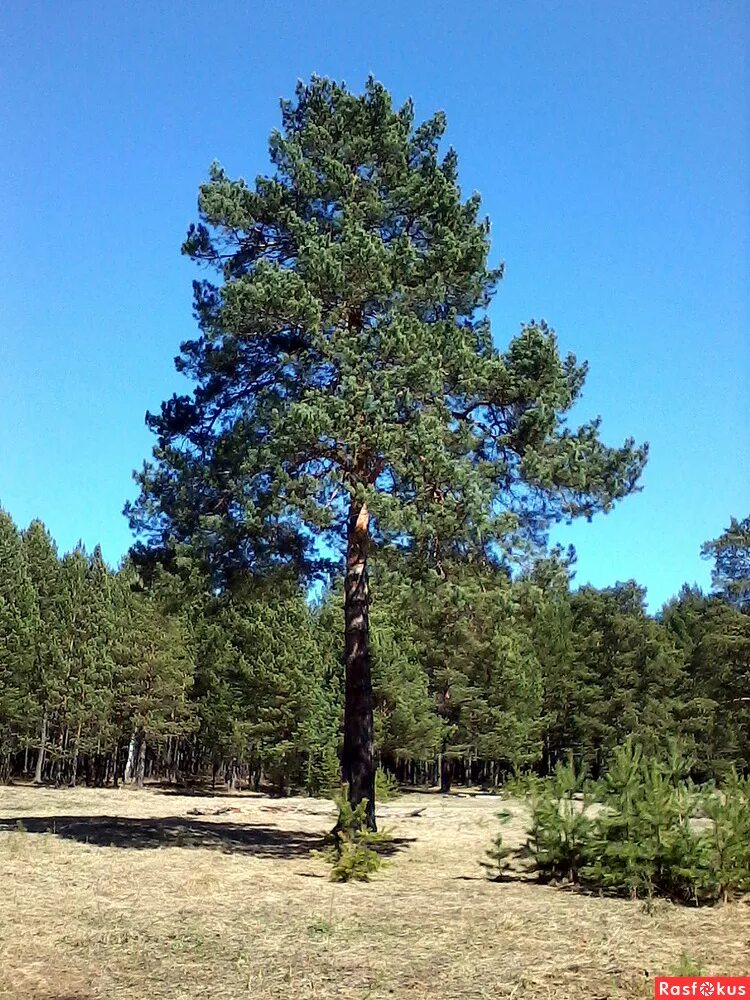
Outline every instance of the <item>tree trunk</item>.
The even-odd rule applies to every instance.
[[[347,537],[345,592],[345,661],[346,681],[342,769],[344,781],[348,786],[349,801],[354,807],[366,798],[367,803],[367,827],[375,832],[375,770],[373,732],[373,703],[369,641],[369,596],[367,572],[367,553],[369,537],[369,514],[366,504],[353,500],[350,507]]]
[[[75,739],[72,760],[71,768],[70,787],[76,787],[77,779],[79,756],[80,741],[82,729],[82,723],[79,722]]]
[[[440,765],[440,793],[447,794],[450,792],[452,783],[452,770],[453,772],[452,762],[444,751],[441,756]]]
[[[66,765],[65,759],[67,754],[68,738],[68,726],[66,724],[60,733],[58,744],[58,756],[55,765],[55,786],[58,787],[63,783]]]
[[[135,767],[136,751],[136,733],[134,732],[129,742],[127,759],[123,779],[125,783],[132,781]]]
[[[135,761],[135,781],[137,789],[143,789],[144,785],[146,756],[146,743],[145,732],[142,728],[138,730],[136,738],[137,750]]]

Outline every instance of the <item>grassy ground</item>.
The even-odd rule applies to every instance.
[[[489,882],[478,864],[496,828],[497,797],[408,794],[380,808],[380,823],[403,841],[386,870],[369,884],[331,885],[324,862],[309,855],[333,820],[332,804],[320,799],[275,800],[249,794],[216,797],[176,795],[163,790],[52,790],[19,787],[0,789],[0,999],[7,1000],[236,1000],[254,998],[457,1000],[461,998],[637,998],[653,996],[649,976],[676,972],[685,954],[706,973],[747,974],[750,969],[750,904],[695,910],[659,903],[648,913],[641,903],[599,898],[518,879],[500,883]],[[503,830],[507,843],[523,839],[524,808],[515,802],[513,822]]]

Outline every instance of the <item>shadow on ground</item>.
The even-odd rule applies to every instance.
[[[324,837],[320,834],[297,830],[285,830],[263,825],[205,821],[188,817],[140,818],[105,816],[63,816],[0,818],[0,832],[20,831],[30,834],[49,834],[65,839],[101,846],[135,849],[151,849],[164,847],[215,850],[225,853],[238,853],[278,859],[296,859],[309,856],[310,851],[323,847]],[[377,846],[379,853],[392,854],[406,846],[410,841],[405,838],[397,838]]]
[[[322,838],[319,834],[296,830],[288,831],[269,826],[204,821],[187,817],[139,818],[104,816],[64,816],[0,818],[0,831],[24,830],[31,834],[48,833],[61,838],[102,846],[136,849],[149,849],[169,847],[216,850],[228,853],[241,853],[267,857],[294,859],[309,855],[310,850],[321,846]]]

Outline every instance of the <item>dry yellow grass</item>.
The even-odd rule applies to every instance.
[[[649,976],[674,971],[685,953],[707,973],[746,974],[750,971],[750,906],[746,901],[721,908],[693,910],[660,903],[649,914],[640,903],[587,896],[522,880],[490,883],[477,865],[497,828],[498,798],[409,794],[380,808],[381,825],[405,840],[385,871],[368,884],[331,885],[325,864],[308,853],[333,822],[330,802],[306,799],[275,800],[247,794],[207,797],[168,794],[159,790],[51,790],[17,787],[0,790],[0,876],[3,892],[0,920],[0,997],[27,1000],[244,1000],[248,998],[458,1000],[469,998],[637,998],[653,996]],[[523,839],[524,806],[513,803],[513,820],[503,831],[508,842]],[[220,815],[190,815],[192,809],[207,812],[225,806],[234,810]]]

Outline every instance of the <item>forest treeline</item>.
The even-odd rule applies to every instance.
[[[98,547],[88,554],[82,546],[60,557],[47,529],[38,520],[21,532],[4,511],[0,515],[0,770],[2,778],[103,785],[152,777],[180,782],[204,779],[244,786],[323,793],[338,785],[343,705],[341,590],[331,586],[316,601],[287,578],[272,575],[246,580],[221,595],[204,586],[191,566],[149,577],[127,560],[116,572],[107,566]],[[735,543],[750,522],[733,522],[728,532],[705,548],[716,564],[714,595],[687,586],[654,617],[646,612],[644,589],[631,581],[603,589],[571,587],[570,568],[560,556],[541,558],[515,577],[496,567],[461,564],[422,574],[407,562],[376,564],[377,592],[371,611],[376,750],[380,765],[403,782],[500,784],[512,772],[532,771],[545,776],[570,754],[596,776],[613,748],[632,735],[648,752],[678,738],[692,751],[698,780],[750,768],[750,619],[745,565],[750,546]]]

